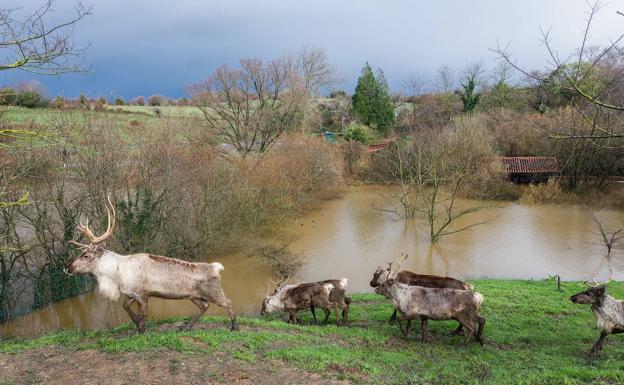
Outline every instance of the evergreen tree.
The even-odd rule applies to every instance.
[[[384,74],[379,69],[376,77],[370,65],[366,63],[359,78],[352,100],[353,101],[352,110],[354,115],[361,123],[371,126],[381,133],[385,133],[394,123],[395,116],[393,103],[389,93],[389,89]]]
[[[463,112],[472,112],[476,107],[479,103],[481,95],[475,92],[476,84],[476,74],[472,73],[467,76],[467,80],[466,84],[462,84],[463,91],[461,95],[461,99],[463,104]]]

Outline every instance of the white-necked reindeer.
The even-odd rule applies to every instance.
[[[109,196],[107,202],[108,225],[105,234],[96,237],[89,228],[88,223],[78,225],[78,230],[89,239],[89,244],[70,241],[82,251],[79,255],[68,262],[64,271],[69,274],[92,273],[97,279],[99,292],[111,300],[117,300],[122,293],[125,297],[123,306],[137,327],[139,333],[144,333],[148,298],[153,297],[168,299],[189,299],[199,308],[199,312],[182,328],[189,331],[207,309],[210,302],[222,307],[228,312],[231,322],[231,330],[238,330],[238,325],[230,301],[226,297],[221,286],[220,272],[225,269],[219,262],[209,263],[193,263],[178,259],[143,253],[128,255],[121,255],[106,249],[105,242],[112,234],[115,226],[115,210]],[[138,315],[131,308],[131,304],[136,301],[138,305]]]
[[[612,280],[613,272],[611,268],[608,280],[604,282],[597,282],[594,275],[592,278],[593,283],[585,282],[589,289],[583,292],[574,295],[570,297],[571,301],[578,304],[588,304],[592,305],[592,310],[596,318],[598,328],[601,332],[599,339],[595,342],[590,352],[591,354],[598,353],[603,347],[605,338],[610,334],[624,333],[624,301],[615,299],[606,293],[605,285]]]

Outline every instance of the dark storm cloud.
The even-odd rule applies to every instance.
[[[511,42],[513,51],[529,68],[544,68],[546,61],[544,47],[540,45],[539,27],[553,27],[552,38],[562,54],[568,54],[579,44],[587,6],[584,0],[467,1],[333,0],[309,1],[210,1],[188,0],[167,1],[127,0],[95,1],[93,15],[76,27],[75,36],[78,43],[91,44],[86,59],[93,71],[86,75],[67,75],[62,77],[41,79],[51,94],[63,93],[68,96],[75,96],[82,92],[92,95],[132,97],[137,95],[164,94],[170,96],[185,95],[185,85],[201,81],[221,63],[235,65],[239,57],[271,58],[299,50],[304,44],[325,49],[344,82],[338,86],[351,92],[364,61],[383,68],[392,88],[399,88],[412,72],[433,80],[438,66],[446,64],[459,73],[468,64],[482,60],[489,67],[495,55],[487,49],[496,47],[497,41]],[[604,44],[624,30],[624,17],[614,15],[618,4],[607,4],[600,14],[592,32],[592,42]],[[72,0],[60,0],[53,18],[59,21],[71,13]],[[1,74],[0,84],[32,79],[31,74],[15,73]],[[39,0],[30,0],[28,5],[37,4]]]

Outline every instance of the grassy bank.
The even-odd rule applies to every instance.
[[[228,332],[226,318],[205,317],[193,332],[177,332],[176,328],[182,320],[169,320],[152,323],[144,336],[136,335],[130,324],[104,332],[65,332],[29,340],[2,342],[0,347],[0,384],[22,384],[24,372],[29,374],[31,383],[54,383],[54,372],[64,373],[64,384],[79,383],[89,377],[92,384],[110,377],[98,377],[98,370],[107,362],[116,367],[114,376],[123,376],[127,366],[126,379],[138,375],[140,381],[149,382],[151,374],[164,383],[239,383],[232,373],[254,383],[313,383],[342,381],[359,383],[428,384],[615,384],[624,382],[624,339],[617,335],[608,337],[603,353],[596,357],[589,356],[588,351],[599,334],[589,307],[572,304],[567,297],[585,288],[582,283],[563,283],[561,292],[557,291],[555,282],[531,281],[477,280],[472,283],[486,298],[482,311],[487,320],[485,331],[486,345],[482,348],[473,342],[464,350],[457,348],[462,338],[447,336],[455,327],[455,322],[430,322],[435,340],[422,344],[413,333],[406,341],[396,325],[387,322],[392,307],[383,298],[374,294],[353,295],[350,327],[312,326],[308,317],[305,325],[288,325],[277,316],[269,319],[241,318],[241,332]],[[607,290],[618,299],[624,297],[624,284],[612,283]],[[75,371],[76,383],[66,371]]]

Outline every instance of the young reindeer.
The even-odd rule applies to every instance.
[[[126,297],[122,306],[136,325],[139,333],[144,333],[148,298],[153,297],[168,299],[189,299],[199,308],[199,312],[182,328],[189,331],[207,309],[211,302],[223,308],[228,312],[231,322],[231,330],[238,330],[238,324],[230,301],[226,297],[221,286],[220,272],[224,270],[223,265],[217,262],[211,263],[193,263],[178,259],[143,253],[128,255],[121,255],[106,249],[105,242],[112,234],[115,226],[115,209],[109,197],[107,197],[107,208],[108,224],[106,232],[100,236],[95,236],[89,228],[88,223],[78,225],[78,230],[89,239],[89,244],[84,244],[74,241],[69,241],[80,248],[81,253],[68,262],[64,270],[69,275],[90,273],[94,275],[98,283],[99,293],[112,300],[117,300],[122,293]],[[132,302],[138,303],[138,315],[131,308]]]
[[[308,309],[312,310],[315,325],[317,321],[314,310],[316,308],[322,308],[325,312],[327,321],[331,308],[336,311],[336,323],[339,324],[338,306],[343,307],[343,324],[348,314],[348,303],[344,294],[346,287],[346,279],[306,283],[302,283],[290,285],[285,284],[289,277],[284,277],[278,282],[269,281],[277,285],[272,295],[267,294],[262,303],[261,311],[261,315],[278,311],[289,313],[288,323],[298,323],[297,313],[302,310]],[[342,297],[342,301],[335,302],[331,300],[332,296],[332,291],[336,290],[333,281],[337,281],[338,289],[343,293],[336,291],[333,298]]]
[[[570,299],[573,303],[580,304],[590,304],[597,321],[597,325],[601,332],[600,336],[591,349],[590,354],[598,353],[603,347],[605,338],[610,334],[624,333],[624,301],[617,300],[605,293],[605,285],[612,280],[612,269],[610,272],[609,279],[605,282],[600,283],[595,281],[595,276],[592,278],[593,284],[585,282],[590,288],[583,292],[571,296]]]
[[[426,319],[443,320],[452,319],[458,321],[467,330],[466,337],[460,346],[465,346],[473,334],[479,343],[483,345],[482,335],[485,322],[484,318],[478,315],[478,311],[484,299],[482,294],[467,290],[461,290],[445,288],[430,288],[418,286],[411,286],[397,281],[393,278],[389,278],[376,288],[375,292],[384,296],[391,300],[397,309],[402,313],[397,319],[401,330],[407,338],[412,319],[421,318],[421,324],[422,342],[426,340],[425,329]],[[405,331],[400,320],[408,320]],[[478,329],[474,328],[478,322]]]
[[[346,296],[346,290],[348,281],[346,277],[341,279],[333,279],[321,281],[316,283],[323,284],[330,284],[333,286],[329,295],[329,302],[337,304],[338,307],[342,308],[342,325],[346,324],[348,321],[349,306],[351,302],[350,298]],[[322,323],[327,323],[331,312],[330,308],[324,307],[321,309],[325,312],[325,317]],[[313,302],[311,309],[312,315],[314,320],[314,324],[316,324],[317,320],[315,312],[315,306]],[[336,322],[338,322],[338,314],[336,314]]]
[[[375,288],[381,285],[391,276],[398,282],[413,286],[417,286],[433,288],[447,288],[461,290],[473,290],[473,286],[457,279],[445,276],[427,275],[419,274],[405,270],[400,270],[401,263],[407,259],[408,255],[402,253],[396,270],[392,273],[392,265],[395,261],[387,262],[389,268],[385,269],[379,265],[370,282],[370,286]],[[461,322],[457,329],[450,334],[454,335],[460,335],[462,331]],[[391,322],[396,320],[397,311],[396,306],[389,320]],[[425,318],[421,325],[425,327],[425,334],[427,327],[427,321]]]

